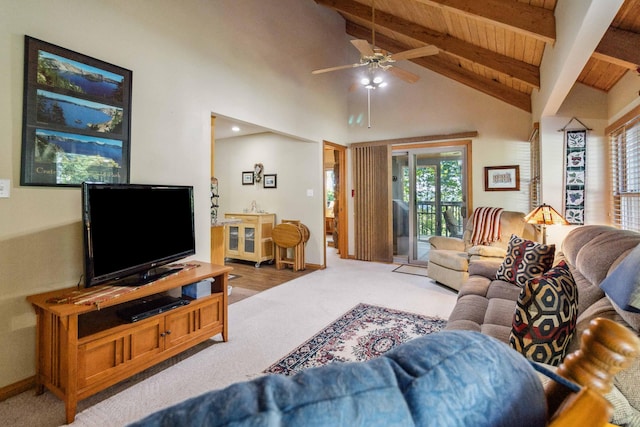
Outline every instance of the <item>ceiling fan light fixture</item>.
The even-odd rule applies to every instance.
[[[363,86],[367,89],[375,89],[381,87],[385,87],[387,84],[384,80],[382,76],[376,75],[378,76],[368,77],[363,77],[360,81]]]

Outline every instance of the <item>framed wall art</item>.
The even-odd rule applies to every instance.
[[[519,174],[519,165],[511,165],[509,166],[490,166],[484,168],[485,191],[519,191],[519,183],[520,179]]]
[[[277,174],[265,174],[263,177],[263,187],[266,188],[277,188]]]
[[[573,225],[583,225],[585,220],[586,158],[586,147],[587,130],[573,130],[565,132],[565,177],[564,188],[565,192],[564,209],[564,215],[568,222]]]
[[[252,171],[245,171],[243,172],[242,173],[242,185],[253,185],[254,183],[254,172]]]
[[[82,182],[129,183],[131,103],[132,71],[102,61],[25,35],[24,99],[23,104],[23,131],[21,161],[21,185],[50,186],[80,186]]]

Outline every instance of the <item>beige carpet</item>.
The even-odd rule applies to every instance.
[[[218,335],[184,359],[177,358],[174,364],[161,371],[122,383],[80,402],[74,426],[123,426],[152,412],[213,389],[222,388],[234,382],[250,379],[260,375],[263,371],[358,303],[370,304],[432,316],[447,318],[455,303],[456,294],[442,288],[428,278],[409,274],[393,274],[394,265],[343,260],[330,256],[327,269],[314,272],[242,300],[229,306],[229,342],[223,343]],[[64,403],[48,392],[38,397],[29,391],[0,403],[0,417],[6,426],[56,426],[64,423]]]

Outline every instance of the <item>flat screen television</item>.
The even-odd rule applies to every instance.
[[[82,183],[82,193],[85,288],[109,282],[120,285],[133,286],[150,282],[177,271],[163,266],[191,255],[195,254],[195,244],[193,186]]]

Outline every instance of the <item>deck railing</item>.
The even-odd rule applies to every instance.
[[[417,201],[417,228],[419,241],[426,241],[429,237],[435,235],[440,236],[461,237],[463,230],[462,202],[441,202],[438,206],[435,202],[427,201]],[[455,224],[455,227],[448,228],[444,218],[444,214],[449,209],[451,209]]]

